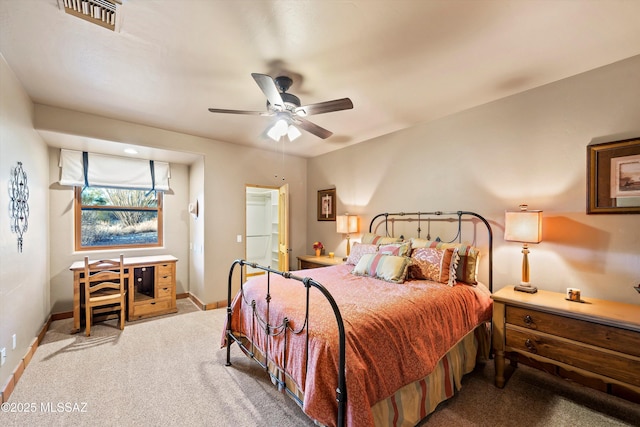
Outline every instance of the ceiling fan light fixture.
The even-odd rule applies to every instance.
[[[280,140],[281,136],[276,129],[275,126],[271,128],[270,128],[268,132],[267,131],[267,136],[271,138],[273,140],[277,142]]]
[[[295,126],[291,125],[290,125],[287,133],[290,141],[292,141],[296,139],[300,136],[301,136],[301,132]]]
[[[279,119],[274,125],[267,133],[270,138],[276,141],[279,141],[281,137],[288,133],[288,123],[283,119]]]
[[[329,138],[333,133],[304,118],[307,116],[345,110],[353,108],[353,104],[349,98],[338,99],[301,106],[300,98],[287,92],[292,83],[291,77],[279,76],[274,79],[266,74],[252,73],[251,75],[267,99],[265,112],[244,110],[235,110],[215,108],[209,108],[208,111],[215,113],[240,114],[245,115],[275,116],[280,120],[273,126],[267,130],[266,135],[277,142],[285,135],[289,135],[289,140],[294,140],[300,136],[302,130],[312,134],[322,139]]]

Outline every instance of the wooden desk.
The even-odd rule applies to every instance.
[[[125,273],[125,280],[127,284],[127,321],[136,320],[147,317],[176,312],[176,263],[178,259],[171,255],[160,255],[158,256],[132,257],[124,257]],[[84,260],[75,262],[69,267],[74,276],[73,287],[73,315],[74,323],[71,333],[77,333],[81,326],[81,301],[83,294]]]

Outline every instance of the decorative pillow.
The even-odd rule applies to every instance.
[[[361,240],[362,244],[377,244],[375,245],[394,243],[399,243],[403,240],[399,238],[381,236],[371,233],[364,233]]]
[[[459,260],[456,272],[456,279],[461,282],[471,285],[477,285],[477,273],[480,257],[480,253],[479,249],[467,244],[453,243],[433,242],[429,247],[436,248],[457,248],[458,250]]]
[[[350,253],[346,262],[346,264],[357,265],[363,255],[367,254],[376,253],[377,251],[377,245],[371,244],[364,244],[355,242],[351,248]]]
[[[446,284],[453,286],[456,280],[456,269],[458,261],[458,248],[417,248],[413,250],[411,258],[412,262],[409,274],[409,278],[431,280]]]
[[[400,256],[409,256],[411,251],[411,247],[412,247],[410,242],[406,242],[403,243],[382,244],[378,246],[378,251],[382,254]]]
[[[407,257],[389,255],[385,255],[378,253],[373,254],[364,254],[352,272],[354,275],[374,277],[386,281],[396,283],[403,283],[406,277],[408,268],[411,263],[411,259]]]
[[[435,242],[430,240],[419,238],[412,238],[410,239],[412,247],[412,248],[431,247],[432,244],[437,242]]]

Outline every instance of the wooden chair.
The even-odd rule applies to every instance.
[[[84,257],[84,301],[86,321],[85,323],[86,331],[86,336],[90,336],[91,328],[91,324],[94,314],[109,312],[119,310],[119,329],[124,329],[126,305],[126,293],[123,254],[119,256],[119,261],[107,260],[102,260],[90,262],[88,257]]]

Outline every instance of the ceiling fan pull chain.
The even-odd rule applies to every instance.
[[[281,169],[282,173],[284,173],[285,161],[285,156],[284,149],[285,151],[284,139],[286,138],[282,138],[281,141]],[[285,177],[286,176],[282,175],[282,181],[285,181]]]

